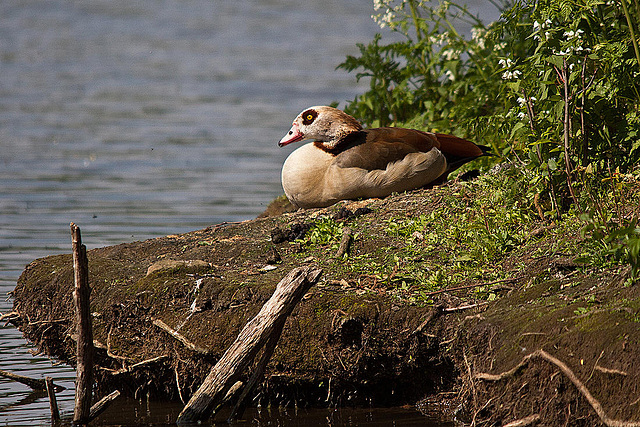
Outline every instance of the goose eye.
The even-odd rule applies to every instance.
[[[309,125],[317,118],[318,114],[314,109],[310,109],[305,111],[302,115],[303,123],[305,125]]]

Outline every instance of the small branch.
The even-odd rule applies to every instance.
[[[16,311],[14,311],[0,315],[0,322],[5,320],[8,322],[20,318],[20,314]]]
[[[606,374],[613,374],[617,375],[628,376],[627,372],[615,369],[611,369],[602,367],[598,365],[597,364],[594,368],[594,369]]]
[[[444,313],[448,313],[466,310],[483,306],[489,304],[489,302],[481,302],[481,303],[465,305],[456,307],[449,308],[445,308],[443,311]]]
[[[514,278],[510,278],[497,280],[489,282],[478,283],[470,285],[461,286],[452,288],[448,288],[442,289],[424,294],[424,296],[430,296],[442,293],[460,290],[468,289],[496,284],[500,283],[516,281],[521,279],[521,277],[516,277]]]
[[[60,416],[57,402],[55,394],[55,387],[52,378],[47,376],[45,379],[46,390],[48,395],[50,405],[51,415],[51,419],[52,423],[56,423],[60,420]]]
[[[609,427],[640,427],[640,422],[631,422],[611,419],[606,414],[600,403],[590,392],[567,365],[540,348],[524,357],[520,363],[510,370],[497,375],[485,373],[479,373],[475,375],[477,379],[489,381],[498,381],[513,375],[523,367],[533,358],[538,357],[558,367],[563,374],[571,381],[578,390],[586,399],[604,424]]]
[[[120,392],[116,389],[115,391],[104,397],[94,404],[90,409],[89,421],[93,420],[106,410],[109,405],[117,398],[120,396]]]
[[[573,172],[573,168],[571,164],[570,155],[570,138],[572,131],[571,127],[570,106],[569,104],[571,100],[569,93],[569,81],[568,68],[566,59],[563,59],[563,67],[561,71],[561,75],[563,83],[564,91],[564,151],[565,169],[567,185],[571,195],[574,204],[579,211],[581,210],[574,192],[571,176]]]
[[[184,404],[186,403],[183,396],[182,392],[178,370],[178,366],[177,363],[174,369],[175,377],[176,381],[176,385],[179,397],[181,402]]]
[[[341,242],[339,246],[338,250],[336,254],[336,258],[342,258],[346,254],[347,254],[353,237],[353,233],[350,227],[344,227]]]
[[[0,369],[0,376],[19,382],[28,386],[34,390],[46,390],[46,381],[42,379],[36,379],[20,375],[6,371]],[[57,391],[65,390],[63,386],[54,385]]]
[[[432,307],[424,321],[415,329],[413,333],[414,335],[420,333],[430,322],[438,317],[442,314],[444,310],[444,306],[442,305],[437,305],[433,307]]]
[[[540,415],[538,414],[533,414],[529,416],[503,425],[503,427],[524,427],[529,426],[536,423],[541,420],[540,419]]]
[[[158,327],[162,329],[181,342],[189,349],[195,352],[206,355],[210,354],[210,351],[203,348],[191,342],[191,341],[159,319],[153,319],[153,324]]]

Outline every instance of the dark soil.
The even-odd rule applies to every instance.
[[[290,316],[254,403],[304,406],[355,405],[380,406],[409,404],[475,425],[500,425],[535,414],[541,416],[538,425],[595,426],[601,421],[587,400],[557,367],[541,359],[534,359],[516,373],[496,383],[477,379],[477,372],[498,373],[514,368],[528,353],[541,348],[567,364],[612,419],[640,421],[640,288],[629,282],[629,268],[589,269],[574,262],[575,256],[546,249],[558,238],[544,227],[537,229],[528,247],[508,253],[493,266],[505,278],[486,285],[493,297],[477,292],[478,275],[471,274],[460,284],[467,288],[433,294],[428,298],[412,299],[412,283],[399,281],[410,259],[390,261],[395,253],[403,257],[407,238],[388,232],[389,221],[422,215],[447,202],[443,195],[458,191],[457,184],[361,202],[343,202],[330,208],[277,214],[245,222],[219,225],[188,233],[88,251],[94,332],[97,349],[96,383],[99,394],[117,389],[133,397],[148,393],[151,398],[188,399],[243,326],[269,298],[279,280],[297,265],[314,265],[324,270],[321,282],[312,288]],[[75,350],[72,295],[73,277],[71,254],[37,259],[25,269],[13,294],[14,307],[21,317],[14,321],[27,338],[48,354],[74,366]],[[341,235],[318,224],[353,228],[355,235],[348,258],[334,258]],[[152,322],[158,318],[207,352],[194,352]],[[396,263],[392,272],[382,277],[376,266]],[[434,254],[419,260],[426,265],[437,261]]]

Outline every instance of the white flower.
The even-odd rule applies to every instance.
[[[540,30],[540,25],[538,21],[536,21],[538,20],[534,21],[533,26],[534,31],[536,31],[536,32]],[[374,2],[375,4],[375,1]]]
[[[521,106],[525,104],[526,103],[526,99],[521,97],[520,96],[517,100],[517,103]]]
[[[378,10],[382,8],[383,6],[383,1],[381,0],[373,0],[374,10]]]
[[[442,52],[442,53],[446,60],[451,60],[458,57],[459,56],[459,52],[458,52],[453,49],[448,49]]]
[[[455,74],[450,70],[446,70],[444,74],[450,81],[455,81]]]
[[[522,76],[522,72],[518,70],[513,70],[515,71],[505,71],[502,75],[502,79],[506,80],[517,79],[518,79],[521,74]]]
[[[500,59],[498,63],[502,68],[507,68],[511,67],[512,64],[513,66],[513,61],[507,58],[506,60],[504,59]]]
[[[523,112],[519,112],[517,116],[519,119],[523,119],[528,116]]]

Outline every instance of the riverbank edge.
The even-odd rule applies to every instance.
[[[544,250],[559,238],[552,224],[531,224],[531,238],[491,266],[503,272],[502,280],[481,280],[471,275],[454,290],[432,294],[427,300],[415,301],[397,278],[400,272],[381,275],[375,264],[403,264],[394,258],[408,241],[389,232],[389,224],[427,213],[467,184],[455,182],[435,188],[394,195],[383,200],[346,201],[325,209],[278,213],[240,223],[221,224],[189,233],[95,249],[88,252],[94,331],[97,349],[96,383],[98,394],[116,389],[135,397],[187,400],[240,330],[270,296],[279,280],[297,265],[312,265],[323,269],[322,282],[311,289],[289,318],[254,405],[359,406],[415,405],[427,412],[466,423],[484,421],[504,424],[536,415],[542,425],[597,425],[602,420],[583,391],[586,388],[608,417],[619,420],[639,420],[640,294],[637,284],[630,283],[628,267],[589,268],[575,261],[578,254]],[[43,352],[73,366],[75,349],[72,300],[73,274],[70,254],[36,259],[23,272],[14,291],[14,310],[21,316],[13,322]],[[340,234],[347,226],[356,232],[347,257],[335,258]],[[543,357],[526,357],[539,349],[564,363],[585,388],[577,387],[568,374]],[[158,320],[178,332],[186,341],[177,339],[160,326]],[[315,240],[298,238],[316,229]],[[505,374],[489,381],[483,374]],[[332,234],[327,242],[319,231]],[[424,268],[437,258],[427,257]],[[473,186],[464,190],[473,197]],[[417,235],[413,244],[424,244]],[[318,225],[335,227],[327,231]]]

